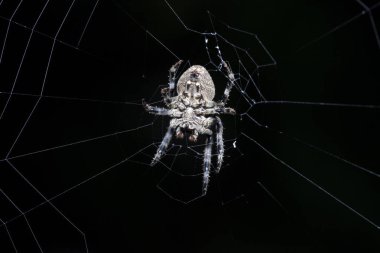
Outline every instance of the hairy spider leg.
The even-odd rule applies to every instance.
[[[176,75],[177,72],[179,67],[183,61],[181,60],[180,60],[174,64],[169,70],[169,77],[168,84],[169,86],[170,87],[161,89],[161,94],[166,105],[169,105],[175,89]]]
[[[168,127],[168,129],[153,159],[151,163],[151,166],[153,166],[161,159],[162,155],[164,155],[166,151],[171,139],[174,132],[174,128],[170,127]]]
[[[202,114],[205,116],[214,116],[220,114],[236,115],[236,111],[232,108],[226,107],[223,106],[225,105],[216,105],[215,108],[208,108],[203,110],[199,112],[196,113],[201,114]]]
[[[142,101],[143,106],[147,112],[151,114],[164,116],[177,117],[181,117],[183,113],[176,109],[168,109],[160,107],[154,106],[152,106],[146,103],[144,99]]]
[[[202,193],[204,196],[207,192],[209,181],[210,172],[211,162],[211,155],[213,140],[212,135],[206,139],[206,146],[204,152],[203,174],[203,182]]]
[[[220,172],[221,167],[223,163],[224,151],[223,130],[223,126],[222,122],[220,118],[216,116],[217,131],[216,136],[217,155],[217,167],[215,172],[218,173]]]
[[[223,105],[227,103],[231,90],[235,84],[235,79],[234,74],[231,69],[225,61],[222,62],[222,63],[227,72],[227,76],[229,80],[225,89],[221,102]]]
[[[144,106],[147,112],[151,113],[152,114],[165,116],[163,115],[171,115],[171,110],[164,108],[153,106],[151,106],[147,104],[144,105]]]
[[[170,68],[169,73],[169,88],[170,90],[174,90],[175,87],[176,75],[177,72],[179,67],[183,61],[181,60],[180,60],[177,62]]]
[[[222,120],[215,115],[224,114],[235,115],[236,113],[233,108],[225,107],[229,97],[231,90],[235,84],[235,80],[234,75],[227,63],[223,61],[223,66],[226,70],[229,81],[225,89],[224,94],[220,102],[208,101],[200,108],[193,111],[198,116],[213,116],[209,118],[208,117],[199,125],[197,125],[196,129],[192,129],[189,140],[195,142],[199,134],[203,135],[207,135],[204,152],[203,165],[203,181],[202,192],[204,196],[207,192],[209,181],[212,156],[213,132],[210,128],[216,125],[217,166],[216,173],[219,173],[223,162],[224,154],[223,129]],[[143,105],[146,111],[152,114],[157,115],[168,116],[172,118],[182,118],[184,115],[184,110],[190,105],[184,101],[178,101],[178,97],[172,97],[174,88],[175,88],[176,74],[182,61],[179,61],[171,67],[169,71],[169,87],[161,89],[161,94],[165,103],[170,109],[163,108],[149,105],[143,99]],[[172,119],[169,127],[151,163],[151,166],[155,165],[165,153],[172,138],[175,132],[176,138],[184,138],[184,130],[188,129],[188,126],[184,126],[184,129],[182,129],[177,119]],[[190,93],[193,94],[194,90]]]

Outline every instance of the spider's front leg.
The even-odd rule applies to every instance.
[[[196,114],[199,115],[207,116],[211,116],[223,114],[234,115],[236,114],[236,111],[232,108],[226,107],[225,108],[223,104],[215,104],[213,107],[209,108],[201,108],[196,110]]]
[[[218,114],[222,114],[235,115],[236,113],[235,109],[229,107],[219,106],[215,108],[215,110]]]
[[[229,96],[230,93],[232,89],[235,84],[235,78],[234,74],[231,69],[225,61],[222,61],[223,67],[226,69],[227,73],[227,77],[229,81],[228,82],[224,92],[223,97],[221,101],[221,102],[223,105],[227,103]]]
[[[180,60],[174,64],[169,70],[169,82],[168,80],[169,87],[163,88],[161,90],[161,94],[166,105],[169,105],[172,101],[173,91],[175,88],[176,74],[178,70],[179,67],[183,61],[181,60]]]
[[[177,109],[168,109],[160,107],[154,106],[152,106],[146,103],[144,99],[142,100],[142,104],[144,108],[147,112],[151,114],[165,116],[176,117],[180,117],[182,116],[182,112]]]

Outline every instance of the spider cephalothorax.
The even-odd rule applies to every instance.
[[[166,133],[152,161],[151,165],[156,164],[164,154],[173,135],[175,132],[176,137],[180,139],[184,138],[184,132],[190,132],[189,139],[192,142],[196,142],[199,135],[207,135],[204,153],[203,172],[203,187],[202,192],[206,195],[209,180],[211,161],[211,155],[213,139],[213,128],[216,132],[217,160],[216,174],[219,172],[223,162],[224,151],[223,134],[223,127],[222,122],[218,115],[223,114],[235,115],[235,109],[225,107],[230,91],[234,84],[234,76],[227,64],[223,61],[223,65],[228,72],[227,76],[229,80],[222,99],[218,102],[213,101],[215,94],[215,89],[213,81],[208,71],[202,66],[198,65],[194,65],[187,69],[180,77],[177,83],[177,96],[173,96],[175,85],[176,73],[182,61],[179,61],[170,68],[169,75],[169,88],[162,88],[161,93],[167,108],[162,108],[149,105],[143,101],[143,105],[148,112],[157,115],[165,115],[171,117],[170,124]]]

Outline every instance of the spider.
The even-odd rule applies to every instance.
[[[155,165],[165,153],[174,133],[177,139],[184,139],[184,132],[189,133],[189,141],[197,143],[198,135],[205,135],[206,137],[203,161],[203,179],[202,194],[206,195],[209,181],[211,162],[211,156],[213,140],[213,128],[216,132],[217,164],[215,172],[219,174],[223,161],[224,153],[223,130],[223,125],[221,120],[217,115],[224,114],[235,115],[235,110],[232,108],[225,107],[231,90],[235,81],[233,73],[227,64],[222,60],[222,65],[227,71],[228,82],[221,100],[217,102],[213,101],[215,94],[215,89],[213,81],[208,71],[202,65],[194,65],[188,68],[179,78],[177,84],[177,96],[174,96],[175,83],[177,71],[183,60],[180,60],[169,69],[169,87],[161,89],[161,94],[164,102],[167,108],[152,106],[147,104],[143,98],[143,106],[147,112],[156,115],[168,116],[171,118],[169,127],[151,163],[151,167]]]

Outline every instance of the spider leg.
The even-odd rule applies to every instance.
[[[223,132],[223,125],[221,119],[218,117],[214,117],[216,118],[217,128],[216,138],[217,152],[218,156],[217,157],[217,164],[216,173],[219,173],[223,162],[224,153],[224,149]]]
[[[224,105],[218,106],[218,105],[214,108],[209,108],[205,109],[203,108],[200,110],[196,110],[196,114],[199,115],[210,116],[224,114],[235,115],[236,113],[236,112],[233,108],[227,107],[222,106]]]
[[[180,60],[174,64],[169,70],[169,82],[168,80],[169,87],[161,89],[161,94],[166,105],[169,105],[172,100],[173,92],[173,91],[175,88],[176,74],[178,70],[179,67],[183,61],[181,60]]]
[[[161,159],[162,155],[164,155],[166,151],[171,139],[174,132],[174,128],[170,127],[168,127],[168,129],[153,159],[151,163],[151,166],[153,166]]]
[[[146,103],[144,99],[142,100],[142,104],[144,108],[148,113],[156,115],[176,117],[181,117],[182,115],[182,114],[179,110],[173,109],[168,109],[160,107],[152,106]]]
[[[220,114],[224,114],[235,115],[236,113],[236,112],[233,108],[227,107],[221,107],[214,109]]]
[[[179,67],[183,61],[181,60],[180,60],[177,62],[170,68],[169,73],[169,89],[172,90],[174,89],[176,76],[177,71]]]
[[[228,100],[231,90],[235,84],[235,80],[234,74],[231,69],[225,61],[222,61],[223,67],[225,68],[227,72],[227,76],[229,80],[225,89],[222,100],[221,101],[222,105],[226,104]]]
[[[209,181],[210,172],[211,162],[211,155],[213,139],[212,140],[212,135],[206,139],[206,146],[204,152],[203,174],[203,182],[202,193],[204,196],[207,192]]]

